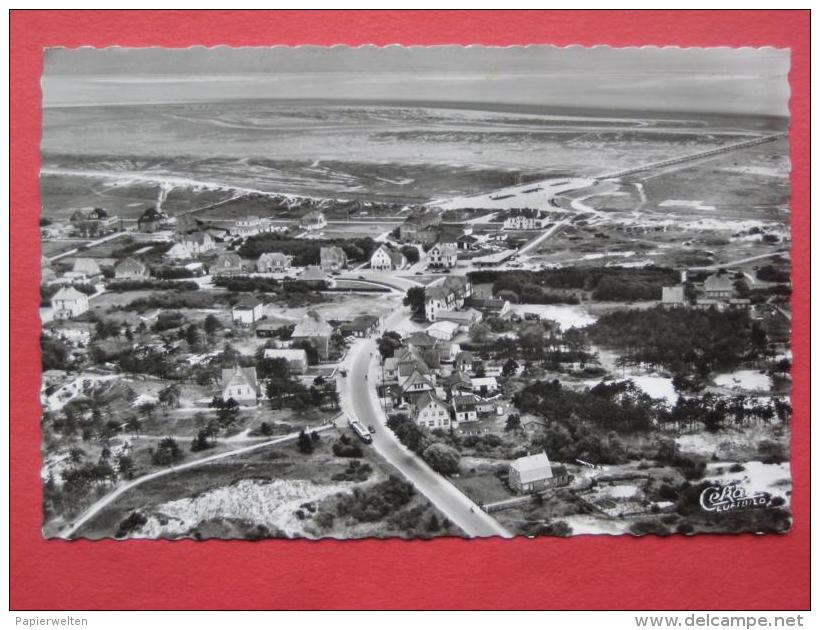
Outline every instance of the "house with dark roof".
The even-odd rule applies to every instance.
[[[148,207],[137,220],[138,231],[146,233],[152,233],[166,228],[169,219],[165,213],[155,207]]]
[[[372,315],[362,315],[357,317],[352,321],[341,324],[340,329],[343,335],[352,335],[358,337],[368,337],[378,331],[380,326],[380,317]]]
[[[264,312],[264,304],[262,300],[252,295],[242,295],[239,300],[232,308],[232,321],[236,324],[248,326],[253,324],[262,319]]]

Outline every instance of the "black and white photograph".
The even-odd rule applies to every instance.
[[[768,48],[395,46],[380,47],[48,48],[44,55],[40,186],[43,536],[50,539],[324,539],[613,535],[780,534],[791,529],[791,267],[788,49]]]

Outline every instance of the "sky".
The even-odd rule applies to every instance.
[[[44,106],[196,102],[252,98],[471,102],[652,111],[697,112],[788,116],[790,51],[770,48],[715,49],[572,47],[535,46],[519,47],[440,46],[436,47],[300,47],[260,48],[197,47],[188,49],[56,48],[46,50],[43,89]]]

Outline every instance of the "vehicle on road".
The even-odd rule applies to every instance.
[[[348,416],[348,423],[350,427],[363,443],[370,444],[373,440],[370,431],[362,425],[360,421],[352,418]]]

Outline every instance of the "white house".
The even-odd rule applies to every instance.
[[[450,409],[448,405],[430,392],[424,392],[412,405],[412,411],[414,420],[417,425],[433,429],[439,428],[443,429],[450,428],[452,420],[451,421]]]
[[[88,296],[73,287],[62,287],[51,299],[53,318],[60,320],[73,318],[89,310],[89,305]]]
[[[674,286],[666,286],[662,287],[662,304],[669,307],[678,306],[682,306],[686,304],[684,286],[682,285],[678,285]]]
[[[376,270],[399,270],[407,267],[407,258],[400,252],[383,244],[371,255],[370,262],[370,268]]]
[[[428,266],[439,268],[452,268],[456,265],[458,254],[458,248],[455,243],[447,242],[442,242],[434,244],[427,253]]]
[[[264,306],[262,301],[252,296],[242,296],[239,301],[232,307],[232,319],[234,323],[245,325],[250,325],[260,320],[263,316]]]
[[[285,348],[266,348],[264,354],[264,359],[283,359],[287,361],[290,372],[301,374],[307,370],[308,364],[307,352],[303,349]]]
[[[311,211],[300,218],[300,222],[299,224],[301,228],[309,231],[321,229],[327,225],[327,221],[323,213],[316,211]]]
[[[504,226],[504,230],[531,230],[541,228],[544,223],[540,216],[538,211],[532,210],[513,210],[505,217]]]
[[[474,393],[483,396],[494,395],[498,390],[498,383],[495,377],[492,376],[488,377],[477,377],[471,378],[472,389]]]
[[[250,215],[236,220],[230,230],[230,234],[234,236],[246,237],[255,235],[262,231],[260,219],[258,216]]]
[[[257,402],[258,392],[258,385],[255,367],[237,367],[222,370],[222,398],[227,401],[228,399],[232,398],[242,405],[251,406],[255,406]]]
[[[450,321],[438,320],[427,327],[425,332],[436,339],[444,341],[452,340],[459,328],[459,324]]]
[[[518,458],[509,465],[508,480],[511,489],[518,493],[528,493],[541,490],[551,485],[553,474],[549,459],[545,452]]]

